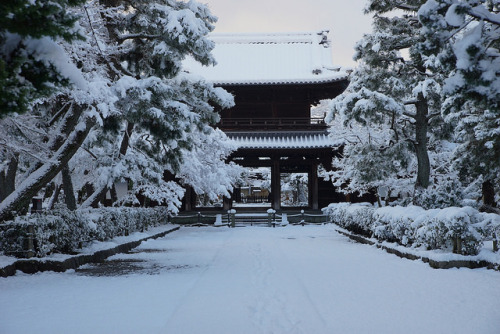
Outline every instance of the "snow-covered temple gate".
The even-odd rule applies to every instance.
[[[218,63],[215,67],[201,67],[194,62],[186,61],[186,70],[199,74],[235,95],[235,107],[222,111],[219,127],[236,142],[239,148],[229,159],[245,167],[271,167],[271,204],[274,209],[281,209],[281,192],[280,177],[281,173],[308,173],[308,204],[310,209],[317,209],[331,202],[340,201],[345,198],[336,193],[331,183],[318,180],[318,164],[330,167],[334,151],[323,117],[316,118],[311,116],[311,106],[316,105],[322,100],[334,98],[345,90],[348,84],[348,75],[333,64],[330,43],[327,37],[327,31],[318,32],[257,34],[219,34],[210,36],[217,43],[213,53]],[[193,194],[188,194],[185,209],[190,210],[194,206]],[[225,200],[225,210],[231,207],[231,201]]]

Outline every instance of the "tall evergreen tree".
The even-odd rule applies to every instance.
[[[58,95],[41,106],[43,120],[48,126],[45,132],[48,136],[43,157],[23,178],[15,192],[7,196],[0,204],[0,220],[11,218],[14,211],[21,212],[35,195],[64,168],[80,169],[69,161],[84,142],[87,158],[92,157],[91,167],[99,174],[93,179],[95,194],[86,205],[111,187],[116,180],[131,177],[136,190],[148,192],[155,199],[167,200],[170,207],[178,205],[182,191],[172,183],[166,184],[162,179],[164,170],[179,171],[183,161],[183,152],[202,147],[198,142],[200,137],[209,136],[216,131],[210,126],[219,120],[214,106],[232,106],[232,98],[227,92],[204,81],[181,71],[181,61],[188,54],[205,64],[214,63],[210,54],[213,44],[205,36],[212,29],[215,19],[206,6],[193,2],[164,0],[150,1],[106,1],[88,0],[85,7],[65,8],[81,18],[78,26],[87,39],[71,43],[61,40],[58,47],[66,52],[77,67],[72,68],[72,74],[78,74],[83,84],[65,88]],[[9,150],[18,150],[14,145],[4,145]],[[58,102],[63,106],[53,109]],[[84,174],[90,171],[79,169]]]
[[[440,72],[435,70],[422,58],[421,45],[426,42],[416,13],[425,1],[420,0],[370,0],[365,10],[366,14],[374,14],[373,32],[365,36],[356,46],[355,58],[360,64],[351,77],[351,82],[345,93],[338,97],[333,104],[333,117],[340,114],[346,126],[358,124],[366,128],[366,137],[345,148],[343,161],[352,164],[351,168],[357,171],[357,181],[361,184],[381,185],[395,179],[406,179],[415,174],[415,190],[423,190],[431,185],[431,162],[428,153],[441,145],[438,141],[449,133],[442,125],[440,114],[440,96],[442,77]]]
[[[214,131],[212,127],[220,118],[214,106],[227,107],[232,105],[232,96],[197,77],[181,72],[181,62],[188,55],[205,65],[215,64],[211,54],[214,44],[205,37],[213,29],[216,19],[205,6],[193,1],[152,0],[148,1],[101,1],[107,10],[103,20],[111,46],[106,57],[117,94],[119,114],[114,117],[109,128],[104,127],[98,138],[108,138],[116,144],[115,135],[122,133],[119,146],[102,142],[106,152],[102,158],[100,169],[101,178],[94,192],[82,206],[96,206],[116,180],[131,176],[124,172],[135,167],[145,165],[137,162],[137,157],[154,162],[158,167],[154,178],[149,181],[145,178],[140,180],[139,173],[135,174],[135,184],[142,193],[145,188],[150,195],[162,193],[162,169],[177,173],[183,161],[184,152],[195,148],[196,136],[205,136]],[[153,169],[148,166],[148,171],[141,174],[147,176]],[[136,155],[132,161],[127,155]]]
[[[428,52],[427,61],[445,69],[448,73],[443,92],[444,99],[443,114],[448,122],[454,125],[456,139],[460,144],[454,155],[454,159],[463,179],[469,182],[478,178],[483,178],[483,194],[484,204],[495,206],[495,196],[494,185],[500,184],[500,31],[499,2],[492,0],[429,0],[418,13],[425,28],[425,36],[429,42],[427,46]]]

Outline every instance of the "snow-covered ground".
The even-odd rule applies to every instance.
[[[114,256],[110,265],[86,266],[79,270],[63,273],[18,274],[14,277],[0,278],[0,333],[160,333],[177,334],[190,333],[459,333],[500,333],[500,273],[484,269],[473,270],[467,269],[436,270],[421,262],[402,259],[371,246],[357,244],[340,235],[329,225],[319,226],[290,226],[282,228],[247,227],[243,228],[183,228],[161,239],[144,242],[135,253]]]

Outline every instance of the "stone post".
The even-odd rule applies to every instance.
[[[235,228],[235,217],[236,211],[235,209],[232,209],[228,210],[229,221],[227,222],[231,225],[229,226]]]
[[[268,227],[272,227],[271,226],[275,227],[275,223],[273,222],[275,218],[275,213],[277,212],[273,209],[269,209],[267,210],[268,218]]]

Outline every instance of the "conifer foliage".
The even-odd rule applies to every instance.
[[[58,38],[50,39],[51,52],[44,53],[44,61],[55,77],[68,85],[50,84],[53,94],[49,96],[37,87],[29,84],[25,100],[6,97],[6,103],[22,104],[31,108],[25,115],[11,113],[0,122],[0,129],[6,130],[0,139],[0,181],[5,182],[7,173],[16,177],[15,188],[1,194],[0,222],[24,211],[33,196],[50,196],[49,207],[57,200],[60,189],[64,189],[64,197],[74,197],[79,190],[78,207],[95,206],[109,190],[114,195],[113,185],[119,181],[127,183],[131,194],[138,194],[165,205],[172,211],[176,211],[184,192],[178,183],[164,179],[164,173],[168,171],[186,182],[201,182],[204,174],[216,171],[222,182],[203,185],[203,191],[208,191],[211,195],[226,194],[234,183],[238,168],[224,163],[226,157],[232,150],[224,135],[212,127],[220,119],[216,109],[232,106],[233,99],[231,95],[201,78],[183,72],[181,62],[188,55],[205,65],[216,63],[210,53],[214,45],[206,36],[214,27],[215,18],[205,5],[192,1],[153,0],[143,1],[99,0],[46,2],[37,0],[24,2],[41,7],[46,3],[58,4],[59,12],[39,11],[39,16],[59,23],[47,30]],[[2,6],[4,17],[15,17],[16,6]],[[204,153],[208,149],[212,150],[212,166],[202,162]],[[186,156],[198,166],[198,170],[183,168]],[[7,80],[17,80],[16,74],[6,73]],[[3,50],[10,45],[4,37],[1,45]],[[139,204],[133,195],[128,204]],[[11,37],[12,33],[8,32],[1,36]],[[65,203],[75,203],[75,199],[71,199]],[[28,103],[36,97],[36,103]]]
[[[69,42],[82,37],[73,26],[79,17],[67,11],[67,7],[83,4],[85,0],[56,0],[50,1],[34,0],[8,0],[0,2],[0,118],[10,113],[22,113],[27,111],[30,102],[39,97],[47,96],[55,87],[69,83],[69,72],[64,66],[69,62],[64,53],[56,43],[57,39],[63,39]]]
[[[353,74],[347,91],[333,102],[331,119],[337,118],[336,122],[342,121],[346,128],[363,129],[354,133],[347,131],[344,156],[333,163],[337,170],[334,174],[338,184],[348,183],[346,190],[365,191],[370,188],[383,186],[390,190],[409,191],[407,180],[415,174],[413,203],[420,204],[433,196],[425,188],[442,191],[446,184],[456,184],[459,189],[461,180],[466,186],[483,179],[488,190],[498,183],[500,167],[500,105],[499,56],[500,26],[499,3],[495,0],[369,0],[365,11],[374,17],[373,31],[357,44],[355,58],[360,64]],[[339,132],[337,127],[331,132]]]
[[[500,183],[500,13],[500,2],[492,0],[476,1],[468,0],[430,0],[419,10],[420,18],[424,25],[426,38],[435,45],[431,47],[434,51],[427,60],[447,70],[448,74],[443,91],[444,104],[442,110],[446,120],[456,128],[455,135],[459,145],[453,157],[463,179],[469,182],[479,178],[483,180],[483,189],[491,189]],[[483,195],[491,199],[484,201],[489,205],[494,204],[493,191],[483,191]]]
[[[167,184],[162,180],[164,169],[174,174],[179,172],[186,151],[196,150],[196,136],[214,135],[213,125],[220,119],[213,106],[227,107],[232,105],[232,97],[221,89],[215,88],[210,84],[181,71],[181,62],[187,54],[206,65],[215,63],[210,53],[215,44],[204,37],[214,28],[215,17],[211,15],[206,6],[193,2],[157,0],[153,1],[102,1],[107,11],[103,21],[105,31],[101,38],[110,45],[105,56],[117,98],[116,104],[118,113],[113,115],[111,128],[102,128],[97,135],[98,142],[87,143],[90,152],[100,145],[98,166],[94,169],[99,175],[94,191],[84,203],[84,207],[97,204],[117,180],[132,179],[134,190],[160,203],[182,197],[182,191],[172,183]],[[109,129],[122,131],[109,133]],[[107,138],[108,142],[103,142],[102,138]]]
[[[424,40],[416,12],[424,1],[374,0],[368,2],[365,12],[374,16],[373,32],[366,35],[356,46],[355,59],[361,63],[353,74],[347,91],[338,98],[333,105],[333,118],[337,115],[344,120],[345,125],[366,127],[368,134],[366,138],[357,140],[345,148],[344,157],[349,164],[356,164],[358,172],[356,181],[369,186],[375,186],[390,179],[407,180],[415,176],[415,187],[425,189],[430,185],[431,167],[429,152],[446,133],[442,131],[440,115],[440,96],[442,77],[440,73],[434,71],[422,58],[420,47]],[[351,173],[346,179],[353,177]]]

